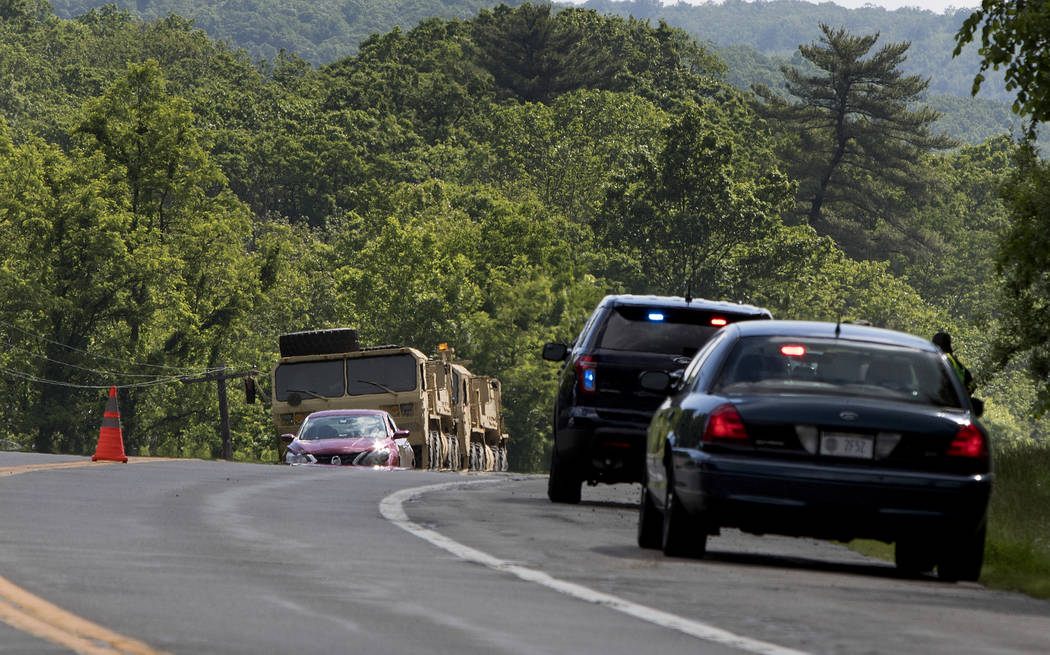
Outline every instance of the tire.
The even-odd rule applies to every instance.
[[[548,483],[548,497],[551,502],[570,504],[578,504],[581,500],[581,492],[582,480],[572,474],[571,470],[567,469],[558,454],[557,448],[555,445],[552,449],[551,465]]]
[[[669,471],[667,478],[666,499],[663,515],[662,530],[662,550],[666,556],[702,558],[706,552],[707,534],[702,515],[696,515],[690,516],[678,498],[674,490],[673,478]]]
[[[446,437],[450,445],[450,469],[454,471],[458,471],[462,469],[458,438],[457,440],[454,435],[449,434]]]
[[[937,561],[938,577],[946,581],[978,581],[983,562],[986,532],[986,525],[982,524],[975,532],[956,532],[941,545],[941,558]]]
[[[279,338],[279,348],[281,357],[350,352],[356,351],[360,349],[356,330],[348,328],[335,328],[337,329],[318,330],[281,334]]]
[[[933,539],[909,536],[896,540],[894,551],[896,568],[901,573],[908,576],[918,576],[932,572],[936,564],[936,557]]]
[[[662,545],[662,517],[653,502],[645,481],[643,481],[641,491],[639,517],[637,535],[637,542],[639,547],[647,549],[659,549]]]

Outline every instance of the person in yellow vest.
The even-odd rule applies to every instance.
[[[966,389],[968,393],[972,396],[976,388],[976,384],[970,371],[965,367],[954,353],[951,342],[951,336],[947,333],[943,332],[939,332],[933,336],[932,341],[946,356],[953,369]]]

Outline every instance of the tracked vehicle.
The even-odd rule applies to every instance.
[[[360,347],[355,330],[340,328],[284,334],[279,339],[281,357],[272,371],[272,415],[277,434],[294,433],[308,414],[325,409],[382,409],[391,414],[399,428],[408,430],[417,468],[456,470],[507,470],[507,436],[503,429],[500,385],[498,379],[471,374],[462,362],[456,362],[451,349],[441,348],[437,357],[429,357],[416,348],[401,346]]]

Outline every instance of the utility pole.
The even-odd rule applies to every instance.
[[[223,371],[222,376],[217,378],[218,402],[220,417],[220,431],[223,447],[223,458],[228,461],[232,461],[232,443],[229,424],[229,417],[226,382],[227,378],[226,374],[227,368],[224,362],[222,368]]]
[[[220,418],[220,434],[223,451],[223,459],[232,460],[232,441],[229,422],[229,413],[226,380],[233,379],[251,377],[259,373],[254,370],[237,373],[229,373],[227,365],[223,363],[219,371],[194,378],[185,378],[180,381],[184,383],[193,383],[217,381],[218,402]]]

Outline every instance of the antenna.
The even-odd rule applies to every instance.
[[[694,252],[691,251],[689,261],[689,271],[687,275],[687,286],[684,299],[686,304],[690,304],[693,299],[691,292],[691,285],[694,266],[693,262]]]
[[[841,327],[841,317],[839,317],[836,324],[835,332],[835,336],[837,339],[840,335]]]

